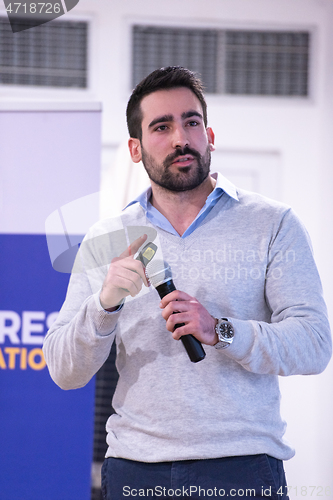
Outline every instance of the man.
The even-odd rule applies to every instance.
[[[108,449],[102,472],[102,487],[105,500],[137,496],[156,498],[261,497],[288,498],[282,461],[292,458],[294,451],[284,439],[285,423],[280,417],[278,375],[313,374],[323,371],[331,357],[331,338],[320,282],[306,232],[289,207],[236,188],[220,175],[210,175],[211,153],[214,149],[214,133],[207,125],[207,112],[200,81],[188,70],[175,66],[154,71],[135,88],[128,104],[129,151],[134,162],[142,161],[150,179],[151,188],[126,208],[120,217],[100,222],[89,231],[74,268],[66,300],[57,320],[45,338],[44,351],[52,378],[64,389],[78,388],[86,384],[107,358],[112,342],[116,338],[119,379],[113,400],[115,412],[107,422]],[[143,265],[134,255],[152,238],[171,269],[177,289],[160,300],[156,291],[148,283]],[[175,341],[190,333],[202,343],[206,353],[205,360],[192,364],[181,342]],[[123,239],[126,231],[130,244]]]

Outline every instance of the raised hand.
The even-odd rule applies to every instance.
[[[149,285],[145,274],[145,270],[143,264],[139,260],[135,260],[133,256],[147,239],[147,235],[143,235],[136,240],[118,257],[114,258],[111,262],[108,272],[103,284],[100,296],[100,301],[102,306],[105,310],[112,311],[116,309],[124,298],[130,295],[133,297],[139,293],[143,284],[148,287]]]

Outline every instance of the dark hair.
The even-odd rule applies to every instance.
[[[200,101],[203,111],[203,117],[206,128],[207,126],[207,105],[203,93],[203,85],[200,79],[191,71],[185,68],[178,66],[170,66],[164,68],[158,69],[154,71],[141,81],[134,89],[128,103],[126,112],[128,129],[130,137],[135,138],[142,139],[142,119],[141,102],[144,97],[158,90],[170,89],[180,87],[185,87],[191,90]]]

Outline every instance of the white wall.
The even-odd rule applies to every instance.
[[[274,188],[278,199],[292,205],[305,223],[310,233],[322,279],[331,319],[333,318],[333,287],[331,259],[333,252],[332,220],[333,154],[332,138],[333,134],[333,8],[331,0],[204,0],[170,0],[163,2],[148,0],[127,0],[123,2],[113,2],[109,0],[81,0],[79,4],[67,17],[91,19],[90,65],[92,73],[89,91],[59,91],[36,89],[25,90],[0,88],[0,99],[49,99],[90,100],[103,102],[103,124],[102,187],[110,187],[114,202],[112,209],[125,200],[127,187],[119,167],[116,173],[112,168],[118,146],[126,141],[125,109],[130,90],[131,54],[130,29],[134,22],[204,27],[274,29],[305,29],[311,31],[313,40],[311,91],[308,99],[242,97],[230,96],[207,96],[210,124],[215,130],[218,153],[224,158],[242,158],[245,164],[251,158],[275,158],[278,165],[274,179]],[[333,495],[333,435],[332,430],[333,402],[332,362],[324,374],[313,377],[293,377],[281,380],[283,399],[282,411],[289,424],[287,435],[296,448],[297,456],[285,465],[290,486],[330,487]],[[118,190],[114,185],[117,177],[123,189],[117,199]],[[124,173],[134,167],[121,160],[120,165],[124,162]],[[138,184],[144,185],[146,179],[138,173]],[[123,148],[120,157],[126,156]]]
[[[0,101],[0,198],[0,233],[33,234],[45,234],[45,220],[51,213],[74,200],[99,191],[101,116],[100,104],[96,103],[16,103]],[[99,199],[97,194],[94,206],[90,204],[89,209],[92,213],[88,215],[81,210],[75,225],[75,234],[85,234],[88,228],[87,219],[92,223],[98,220]],[[82,219],[87,223],[82,231]],[[53,234],[58,234],[51,229]]]

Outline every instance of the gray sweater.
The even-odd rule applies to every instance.
[[[119,380],[112,403],[116,413],[109,418],[107,425],[108,456],[148,462],[168,461],[266,453],[280,459],[290,459],[295,452],[284,439],[286,425],[280,415],[280,396],[278,376],[319,373],[326,367],[331,355],[331,336],[320,282],[307,234],[303,226],[289,207],[249,192],[238,190],[239,202],[224,194],[200,226],[190,235],[183,239],[151,225],[139,204],[132,205],[118,217],[99,222],[91,229],[82,245],[72,274],[66,299],[58,317],[45,338],[44,353],[52,378],[62,389],[74,389],[84,386],[107,359],[112,343],[116,340]],[[144,287],[137,297],[128,299],[120,311],[112,313],[105,312],[99,303],[99,293],[111,259],[120,254],[130,241],[145,233],[158,245],[162,258],[170,264],[176,287],[198,299],[214,317],[227,317],[235,325],[234,343],[224,351],[205,345],[206,358],[198,363],[191,363],[181,342],[174,340],[166,329],[159,305],[160,300],[156,289]]]

